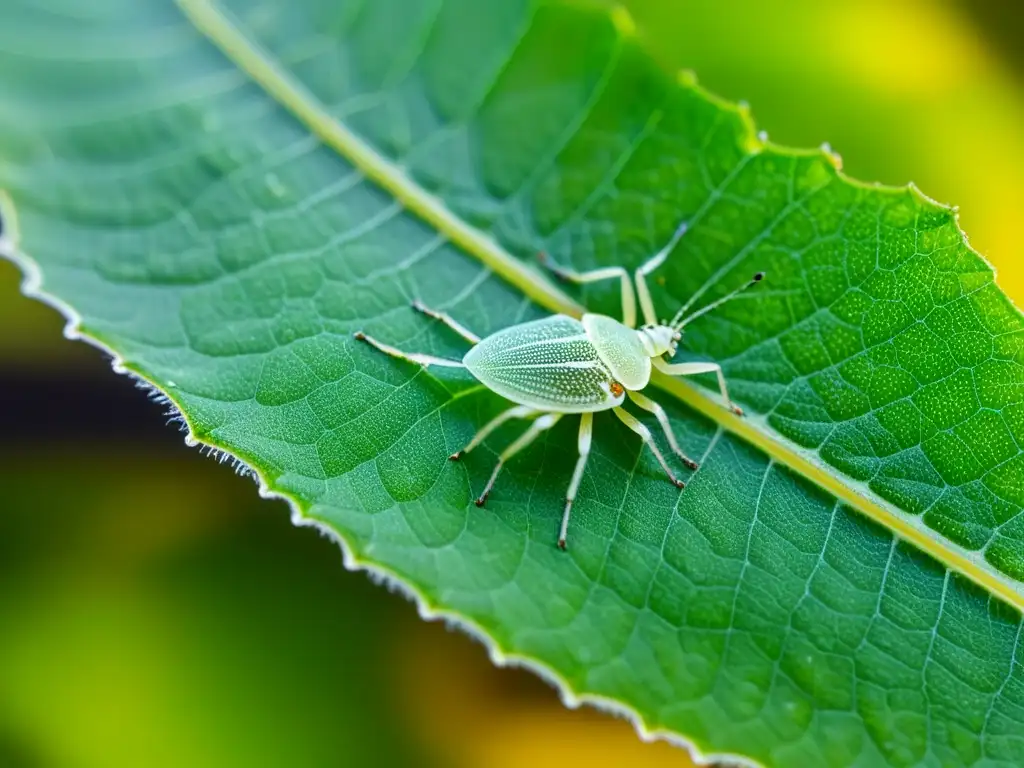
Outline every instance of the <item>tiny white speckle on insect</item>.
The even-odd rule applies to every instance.
[[[531,425],[501,453],[475,504],[484,507],[504,465],[567,414],[579,414],[578,458],[568,486],[557,542],[560,548],[566,549],[570,515],[584,472],[592,441],[594,413],[609,410],[647,445],[670,482],[679,488],[685,487],[658,448],[648,427],[622,407],[627,397],[639,408],[654,416],[675,456],[689,469],[698,470],[698,464],[681,450],[664,408],[640,392],[648,385],[653,369],[669,375],[715,374],[725,406],[738,416],[744,412],[731,402],[720,364],[709,362],[671,363],[687,325],[723,305],[766,277],[759,271],[749,281],[696,310],[690,311],[705,291],[699,291],[667,321],[658,319],[646,278],[669,258],[688,230],[685,221],[676,227],[666,246],[632,273],[618,265],[580,273],[553,263],[545,253],[537,254],[542,264],[561,280],[581,284],[616,278],[621,283],[623,320],[588,312],[579,319],[559,314],[509,327],[481,338],[446,314],[413,300],[412,309],[440,322],[472,345],[461,361],[420,353],[408,353],[357,330],[352,336],[387,355],[426,367],[433,365],[466,369],[490,390],[515,404],[483,425],[465,446],[448,456],[455,462],[477,447],[502,424],[513,419],[527,420]],[[637,328],[637,304],[644,324]]]

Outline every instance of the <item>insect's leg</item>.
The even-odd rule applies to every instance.
[[[481,428],[464,448],[452,454],[449,458],[454,461],[459,459],[466,453],[474,449],[496,429],[502,424],[513,418],[529,418],[539,412],[526,406],[515,406],[500,413]]]
[[[353,335],[356,340],[363,341],[378,350],[390,356],[422,365],[426,367],[432,365],[463,368],[465,367],[462,362],[420,353],[407,353],[377,340],[361,331],[357,331]]]
[[[529,445],[545,430],[553,426],[560,418],[562,414],[552,413],[547,413],[536,419],[531,427],[501,453],[492,474],[480,496],[476,501],[477,507],[482,507],[486,501],[504,464],[517,453]]]
[[[667,363],[661,357],[653,359],[654,367],[660,371],[669,375],[677,375],[682,376],[713,372],[717,375],[720,391],[727,407],[737,415],[743,415],[742,409],[734,404],[729,396],[725,379],[720,364],[709,362],[680,363],[676,364]]]
[[[582,414],[578,440],[578,447],[579,455],[567,493],[565,505],[558,542],[558,546],[565,551],[568,525],[573,504],[581,481],[589,454],[592,440],[593,413],[587,412]]]
[[[680,488],[686,487],[681,480],[677,479],[657,447],[650,432],[647,427],[626,411],[620,407],[616,407],[612,409],[617,417],[632,430],[638,434],[644,442],[651,450],[661,466],[673,484]]]
[[[480,342],[480,337],[470,331],[452,318],[448,314],[431,309],[417,299],[413,301],[411,305],[413,309],[441,322],[471,344],[476,344]]]
[[[682,451],[674,434],[668,417],[662,406],[638,392],[627,390],[628,396],[641,408],[655,415],[672,449],[677,455],[689,468],[694,470],[698,469],[698,464]]]
[[[645,278],[649,274],[662,265],[687,230],[687,223],[682,223],[677,228],[669,242],[654,256],[638,268],[635,273],[636,290],[638,295],[643,316],[646,323],[653,325],[660,324],[657,316]]]
[[[560,266],[553,263],[547,254],[542,252],[537,255],[541,263],[556,275],[560,279],[575,283],[587,283],[616,278],[620,279],[621,284],[623,319],[623,324],[631,328],[636,326],[636,302],[632,282],[627,270],[622,267],[608,267],[581,273]]]

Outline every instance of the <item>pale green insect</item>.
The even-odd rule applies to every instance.
[[[697,469],[699,465],[682,452],[663,407],[641,393],[650,380],[652,368],[674,376],[716,372],[723,400],[730,409],[742,416],[742,411],[730,401],[720,364],[707,362],[670,364],[686,324],[716,308],[764,278],[759,272],[746,284],[684,318],[693,301],[681,308],[669,322],[658,321],[645,277],[662,264],[687,229],[682,224],[665,247],[634,272],[635,287],[626,268],[613,266],[580,274],[551,264],[542,253],[542,262],[562,279],[580,284],[613,278],[621,279],[623,322],[600,314],[584,314],[580,321],[562,314],[513,326],[481,339],[446,314],[429,309],[416,300],[413,308],[442,322],[473,345],[460,362],[424,354],[402,352],[359,331],[354,336],[388,355],[426,366],[434,365],[464,368],[491,390],[517,404],[483,426],[463,449],[449,456],[454,461],[481,444],[498,426],[511,419],[533,419],[531,427],[503,451],[476,505],[484,505],[504,464],[566,414],[582,413],[578,442],[579,457],[568,488],[558,543],[564,550],[572,506],[581,481],[591,445],[593,412],[611,410],[622,422],[641,437],[675,486],[683,488],[657,447],[649,429],[621,407],[627,396],[639,407],[655,415],[671,448],[690,469]],[[645,324],[636,330],[636,302],[638,297]]]

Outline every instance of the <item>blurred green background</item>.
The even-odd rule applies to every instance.
[[[185,447],[176,428],[164,426],[163,412],[89,347],[64,341],[56,313],[18,296],[16,269],[0,265],[0,481],[5,489],[0,524],[0,768],[160,766],[336,766],[382,764],[429,766],[686,766],[685,754],[662,743],[641,744],[628,724],[588,711],[565,711],[553,690],[523,672],[491,668],[482,646],[435,623],[422,623],[409,602],[343,569],[337,547],[310,530],[292,528],[284,504],[259,500],[252,482]],[[975,246],[1000,269],[1000,284],[1024,305],[1024,273],[1018,230],[1024,197],[1024,14],[1014,3],[995,0],[629,0],[640,34],[666,67],[691,67],[707,87],[726,98],[749,101],[759,127],[780,144],[806,146],[830,142],[853,177],[899,184],[914,180],[929,196],[961,207],[961,222]]]

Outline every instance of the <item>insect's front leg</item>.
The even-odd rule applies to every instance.
[[[669,375],[677,375],[682,376],[706,373],[716,373],[721,393],[726,405],[733,413],[742,416],[744,411],[732,402],[729,396],[724,375],[720,364],[709,362],[699,362],[670,364],[659,358],[653,358],[654,367],[660,371]]]
[[[662,265],[683,236],[687,230],[687,225],[684,221],[677,227],[668,243],[655,255],[637,269],[634,276],[637,293],[645,322],[650,325],[657,325],[659,321],[653,303],[649,289],[646,282],[646,276]]]
[[[610,267],[598,269],[581,273],[555,264],[546,253],[541,252],[537,255],[541,263],[559,278],[566,281],[581,284],[616,278],[620,279],[621,287],[623,318],[623,324],[631,328],[636,327],[636,301],[632,281],[627,270],[622,267]]]
[[[638,392],[632,391],[627,391],[628,396],[641,408],[655,415],[672,449],[684,464],[692,470],[696,470],[700,467],[697,462],[688,457],[682,450],[675,436],[667,415],[662,406]]]
[[[621,407],[616,407],[611,410],[624,424],[640,436],[643,441],[650,449],[671,482],[679,488],[685,488],[685,483],[677,478],[668,465],[657,446],[649,429]]]

